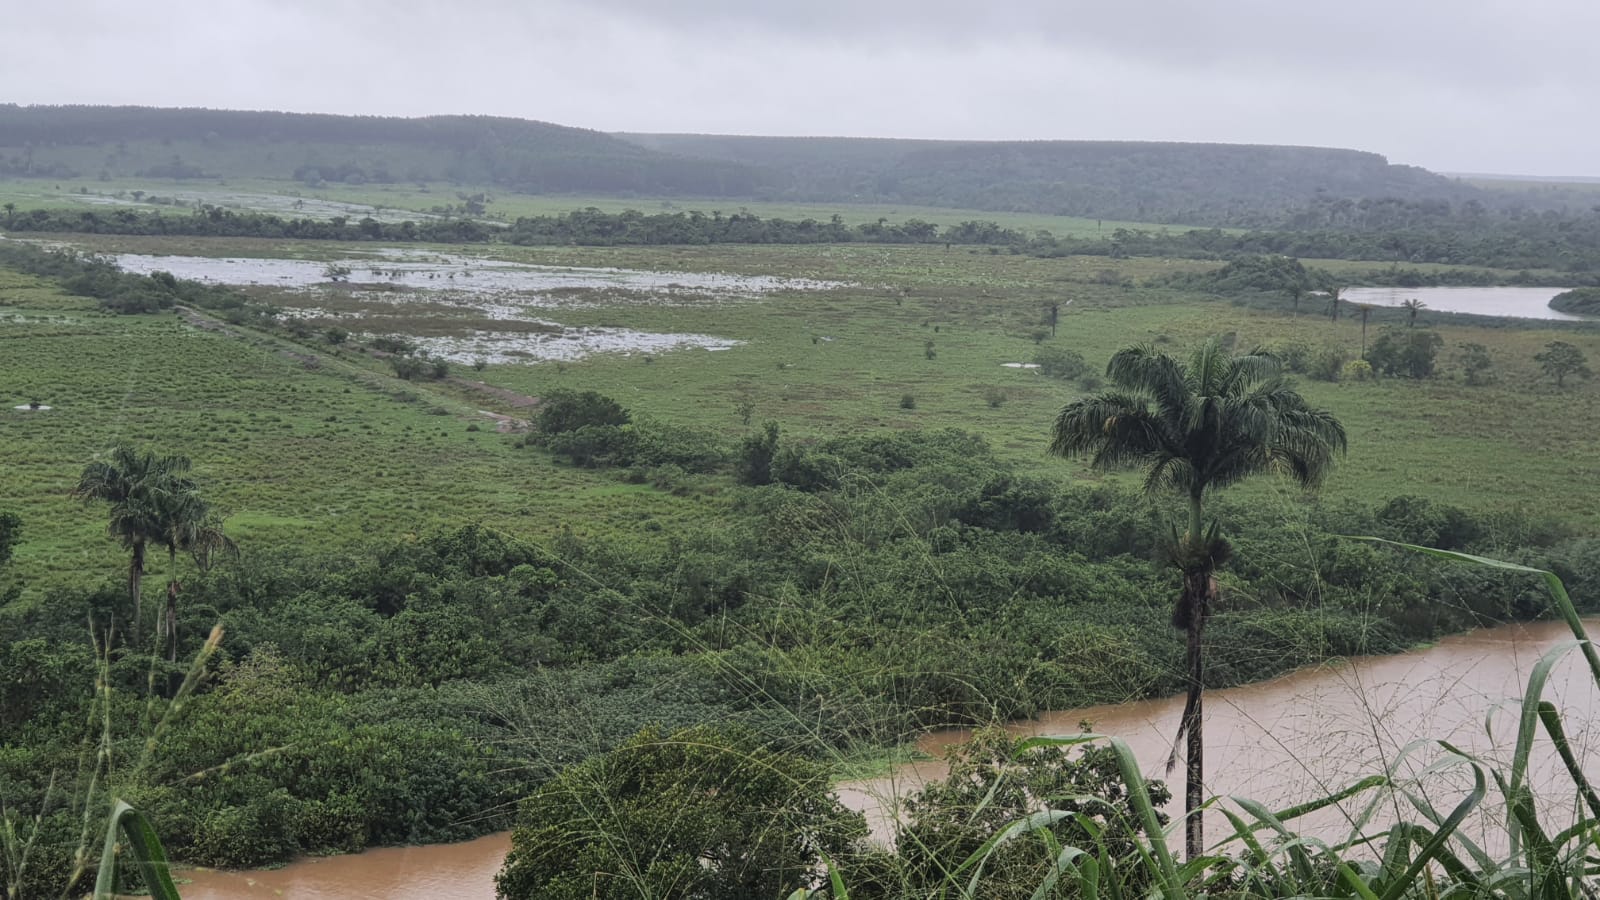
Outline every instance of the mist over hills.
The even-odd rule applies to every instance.
[[[285,179],[322,183],[448,182],[529,193],[895,203],[1201,225],[1261,226],[1289,221],[1298,209],[1332,201],[1389,199],[1415,204],[1501,203],[1511,196],[1411,166],[1393,165],[1377,153],[1341,149],[1252,145],[1093,141],[982,142],[821,137],[753,137],[680,134],[612,134],[543,122],[486,116],[389,117],[133,107],[0,105],[0,177],[38,178]]]

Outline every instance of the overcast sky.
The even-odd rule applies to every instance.
[[[0,8],[0,102],[171,105],[397,115],[476,113],[513,116],[606,130],[989,139],[1133,139],[1317,145],[1364,149],[1439,171],[1599,175],[1600,67],[1595,65],[1600,1],[1576,0],[825,0],[55,0],[12,0]]]

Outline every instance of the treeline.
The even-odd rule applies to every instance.
[[[914,218],[896,224],[885,219],[848,226],[837,214],[828,220],[764,218],[752,213],[603,211],[589,208],[551,216],[523,217],[504,228],[468,218],[434,217],[396,223],[342,216],[329,219],[291,218],[205,206],[186,216],[130,210],[102,211],[35,210],[5,213],[5,227],[18,232],[213,236],[366,241],[451,243],[501,241],[527,245],[550,244],[604,245],[787,244],[860,242],[983,245],[1046,257],[1080,255],[1113,257],[1154,256],[1223,260],[1255,255],[1363,260],[1404,265],[1430,263],[1517,270],[1553,270],[1561,276],[1525,274],[1517,283],[1588,282],[1600,278],[1600,212],[1501,217],[1474,231],[1420,225],[1397,231],[1328,230],[1227,232],[1216,228],[1179,231],[1118,228],[1102,238],[1057,237],[1047,231],[1025,232],[977,219],[943,227]],[[1400,287],[1461,282],[1462,273],[1429,273],[1409,268]],[[1484,273],[1471,283],[1505,283],[1505,276]]]
[[[0,267],[54,280],[68,293],[98,300],[107,311],[127,314],[152,313],[182,304],[223,312],[241,312],[253,308],[249,296],[232,288],[179,278],[161,271],[145,275],[125,272],[111,260],[67,250],[48,250],[15,241],[0,241]]]
[[[632,245],[672,245],[726,243],[762,243],[779,244],[847,242],[976,244],[1021,247],[1030,240],[1025,234],[990,222],[970,221],[944,227],[914,219],[892,224],[887,219],[847,226],[837,214],[828,221],[763,218],[752,213],[688,212],[647,214],[631,210],[613,214],[590,208],[553,216],[521,217],[507,229],[467,218],[428,217],[416,221],[382,222],[372,218],[287,219],[271,214],[204,206],[185,216],[123,209],[112,212],[39,209],[5,215],[6,227],[15,232],[244,237],[361,241],[450,243],[501,241],[522,244]]]
[[[345,215],[327,219],[305,218],[284,218],[273,214],[231,210],[213,206],[203,206],[186,215],[173,215],[158,211],[145,212],[126,209],[111,211],[32,210],[5,216],[6,229],[16,232],[237,237],[287,239],[449,243],[484,242],[501,230],[473,219],[430,217],[396,223],[382,222],[369,217],[353,220]]]

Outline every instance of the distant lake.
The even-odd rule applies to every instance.
[[[1593,317],[1579,316],[1552,310],[1548,305],[1549,299],[1569,289],[1556,287],[1444,287],[1401,288],[1394,287],[1363,287],[1345,289],[1340,297],[1347,302],[1396,307],[1409,298],[1422,300],[1430,311],[1465,313],[1477,315],[1572,321],[1598,321]]]

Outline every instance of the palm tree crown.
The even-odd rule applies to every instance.
[[[1196,349],[1187,365],[1146,345],[1117,351],[1106,370],[1114,389],[1067,404],[1055,422],[1050,452],[1069,457],[1088,455],[1093,466],[1104,469],[1144,467],[1146,490],[1176,489],[1198,502],[1206,490],[1225,487],[1253,475],[1272,472],[1284,473],[1305,487],[1315,487],[1330,469],[1334,453],[1346,449],[1344,427],[1329,412],[1310,408],[1284,375],[1276,358],[1260,353],[1232,356],[1211,340]]]
[[[131,552],[128,583],[135,616],[130,632],[136,640],[146,549],[150,543],[165,543],[182,511],[195,509],[197,484],[188,475],[191,468],[190,460],[183,456],[161,456],[122,445],[113,449],[106,460],[88,463],[71,495],[87,502],[105,502],[110,504],[108,533]]]

